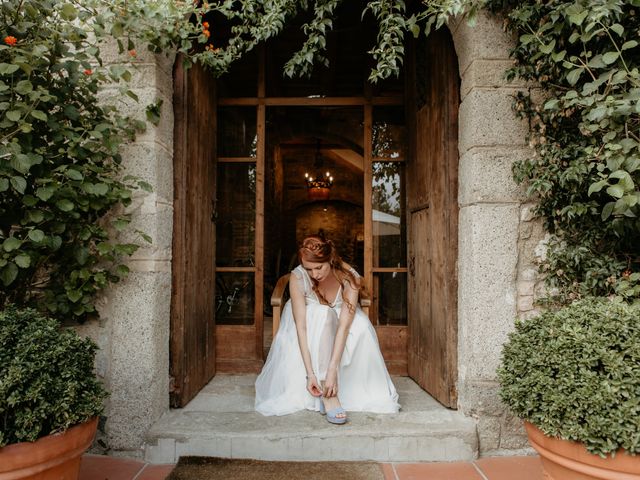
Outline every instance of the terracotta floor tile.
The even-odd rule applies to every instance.
[[[457,462],[453,463],[430,463],[408,464],[393,464],[399,480],[483,480],[480,475],[471,463],[465,462]]]
[[[396,480],[396,478],[393,467],[391,464],[387,463],[380,463],[381,467],[385,477],[385,480]]]
[[[538,456],[521,456],[519,457],[497,457],[480,459],[475,462],[489,480],[511,480],[515,479],[522,480],[543,480],[542,466]]]
[[[83,455],[81,463],[79,480],[132,480],[143,467],[145,463],[135,460],[93,455]]]
[[[172,470],[174,469],[175,465],[147,465],[142,471],[134,480],[165,480]]]

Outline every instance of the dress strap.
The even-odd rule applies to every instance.
[[[310,290],[310,281],[306,272],[302,266],[298,265],[291,273],[300,281],[302,281],[305,296],[308,295]]]

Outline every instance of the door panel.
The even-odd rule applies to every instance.
[[[183,407],[215,375],[215,315],[214,298],[215,230],[213,213],[215,194],[215,136],[210,133],[215,131],[215,96],[213,88],[214,83],[200,66],[195,65],[186,71],[182,64],[182,58],[177,58],[174,70],[174,204],[171,317],[171,357],[170,361],[172,381],[171,404],[175,407]]]
[[[413,85],[415,137],[412,142],[414,155],[409,165],[408,184],[409,240],[409,340],[408,363],[409,375],[440,402],[455,409],[457,399],[456,385],[457,373],[457,222],[458,215],[457,194],[458,151],[457,146],[457,114],[459,103],[459,81],[456,58],[450,33],[443,28],[416,44],[413,77]]]

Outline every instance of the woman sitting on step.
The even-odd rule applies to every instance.
[[[264,415],[284,415],[305,409],[326,413],[328,422],[342,424],[347,421],[346,411],[364,411],[378,413],[394,413],[399,410],[398,395],[389,375],[380,350],[375,330],[367,316],[357,304],[362,282],[356,271],[341,260],[332,242],[318,236],[309,236],[303,241],[298,253],[300,265],[293,270],[289,282],[290,300],[285,304],[279,328],[262,371],[256,381],[255,409]]]

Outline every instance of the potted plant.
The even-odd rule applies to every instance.
[[[640,447],[640,307],[601,298],[587,298],[556,310],[550,310],[528,320],[518,320],[504,347],[498,374],[501,398],[514,413],[524,420],[531,445],[540,454],[545,471],[552,479],[640,479]]]
[[[44,316],[32,309],[11,306],[0,313],[0,479],[68,480],[77,478],[82,453],[91,445],[97,428],[97,417],[102,411],[106,393],[94,372],[94,359],[97,346],[89,339],[80,337],[74,330],[61,328],[58,322]]]

